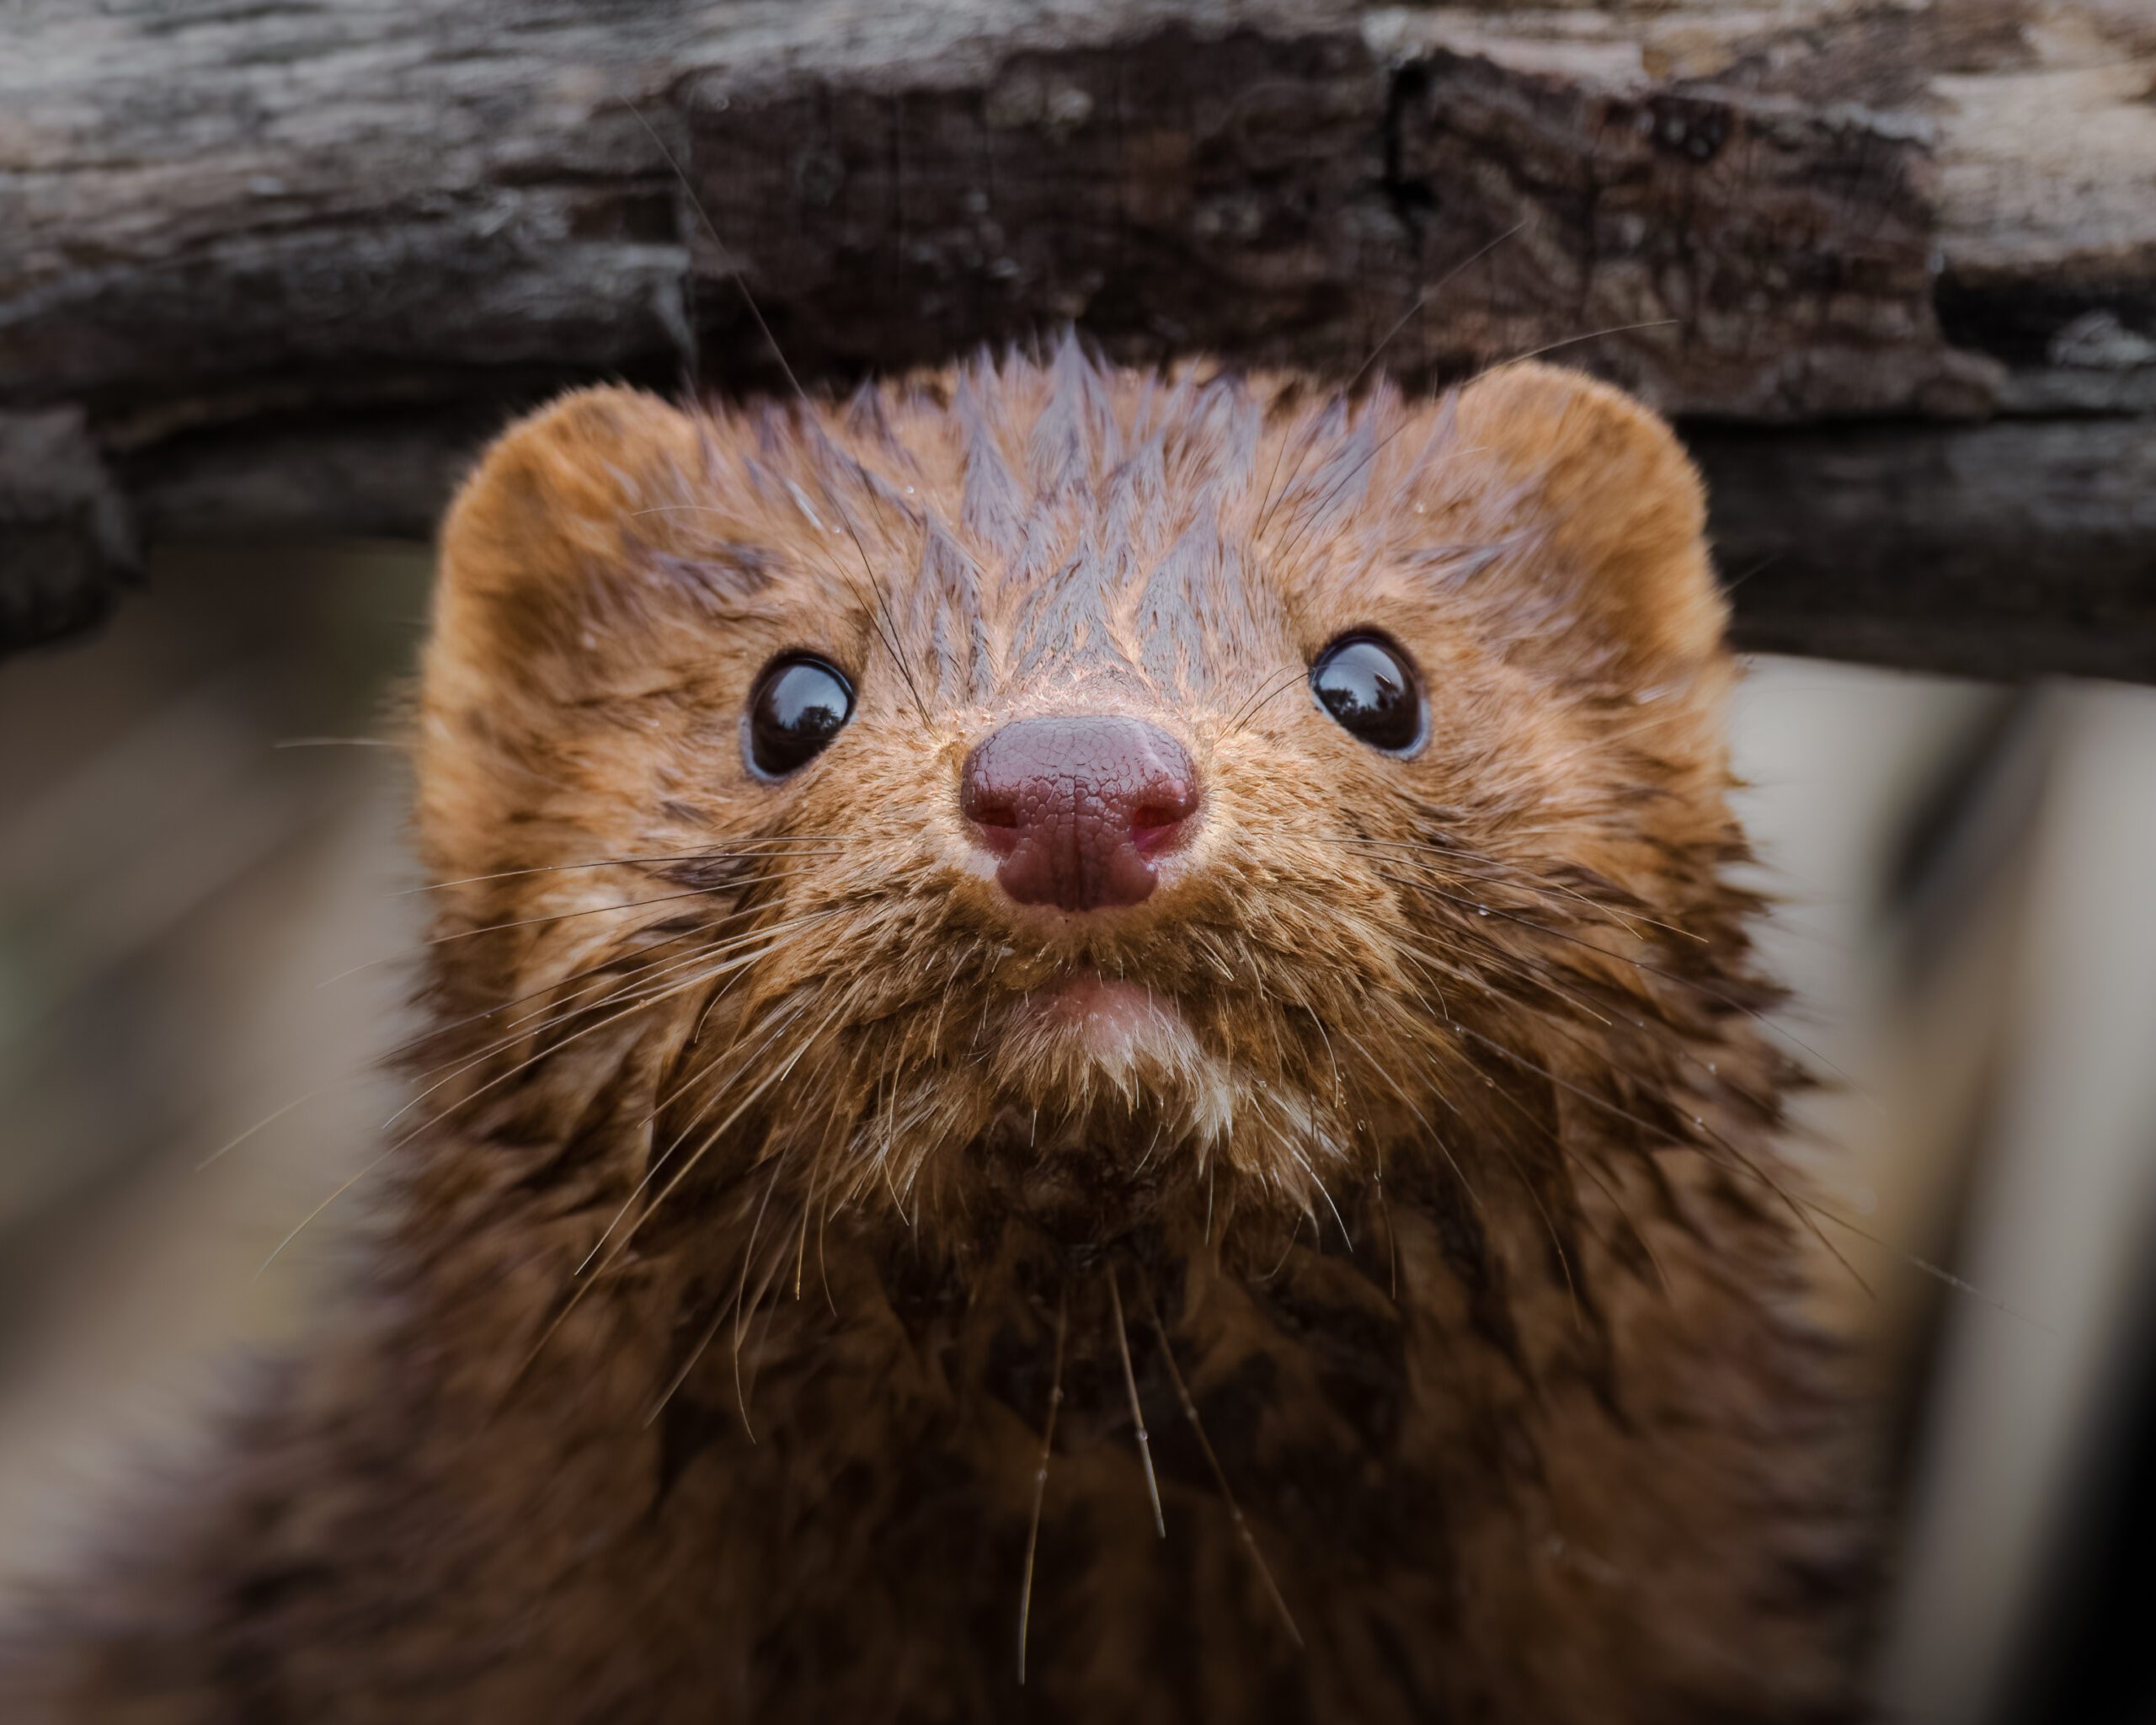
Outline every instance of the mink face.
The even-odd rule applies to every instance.
[[[696,419],[622,392],[576,397],[506,441],[453,518],[425,704],[424,837],[449,899],[439,987],[455,1018],[575,988],[619,1005],[621,1025],[547,1060],[602,1065],[632,1042],[659,1067],[644,1187],[616,1236],[689,1227],[701,1204],[748,1176],[772,1183],[773,1240],[846,1221],[947,1247],[1045,1208],[1070,1245],[1130,1237],[1276,1259],[1294,1232],[1342,1234],[1403,1156],[1473,1184],[1519,1178],[1481,1148],[1493,1060],[1513,1090],[1603,1065],[1658,1076],[1673,1057],[1638,1019],[1714,1020],[1721,1008],[1655,979],[1733,932],[1712,870],[1731,844],[1714,713],[1727,676],[1692,478],[1664,431],[1605,391],[1533,367],[1499,375],[1446,402],[1299,400],[1267,384],[1105,371],[1069,345],[1051,365],[990,364],[819,410],[780,405]],[[474,1053],[475,1092],[539,1044]]]
[[[1801,1319],[1802,1200],[1774,1146],[1790,1067],[1757,1017],[1774,996],[1749,964],[1718,713],[1732,676],[1694,476],[1665,426],[1608,388],[1545,367],[1507,367],[1439,400],[1343,399],[1273,381],[1104,370],[1070,344],[1044,365],[1014,359],[810,403],[687,413],[622,389],[574,394],[503,438],[451,511],[418,711],[419,834],[437,904],[412,1107],[396,1129],[392,1217],[359,1311],[236,1439],[221,1483],[95,1599],[114,1623],[60,1632],[61,1718],[362,1720],[800,1718],[1652,1722],[1843,1717],[1870,1541],[1834,1351]]]

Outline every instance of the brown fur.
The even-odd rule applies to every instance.
[[[1380,387],[1354,403],[1280,382],[1103,370],[1069,342],[1047,363],[1009,360],[867,391],[846,407],[767,405],[692,415],[620,388],[576,393],[504,435],[450,515],[417,735],[421,849],[440,889],[419,1104],[373,1280],[349,1321],[240,1427],[221,1470],[125,1564],[83,1583],[24,1676],[63,1720],[1801,1720],[1842,1716],[1866,1539],[1836,1351],[1796,1314],[1804,1254],[1774,1138],[1791,1071],[1756,1018],[1774,997],[1748,959],[1721,718],[1732,677],[1694,475],[1661,422],[1608,388],[1546,366],[1511,366],[1434,403]],[[1142,907],[1063,927],[1013,911],[972,859],[955,793],[965,750],[999,719],[1054,709],[1132,713],[1174,731],[1205,777],[1203,831]],[[1327,719],[1302,679],[1327,640],[1364,627],[1403,643],[1428,681],[1430,743],[1411,760],[1373,752]],[[776,785],[748,772],[739,727],[758,668],[789,648],[825,654],[857,681],[857,715],[823,756]],[[1029,993],[1084,964],[1154,990],[1170,1025],[1123,1052],[1087,1053]],[[1155,1531],[1124,1347],[1166,1520]]]

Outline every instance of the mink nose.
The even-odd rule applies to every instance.
[[[1013,901],[1078,911],[1133,905],[1147,898],[1155,885],[1155,859],[1187,838],[1200,802],[1196,772],[1183,746],[1160,728],[1133,718],[1107,716],[1019,718],[1000,728],[970,751],[962,774],[961,807],[984,845],[1001,858],[995,878]]]

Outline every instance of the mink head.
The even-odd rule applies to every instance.
[[[1735,849],[1718,713],[1732,675],[1694,475],[1662,423],[1604,385],[1534,364],[1507,366],[1436,399],[1380,386],[1355,398],[1195,366],[1167,375],[1104,367],[1070,342],[1044,362],[1014,358],[867,388],[851,400],[684,410],[626,388],[576,393],[514,428],[490,451],[451,515],[421,701],[419,836],[440,905],[430,995],[456,1063],[425,1105],[451,1123],[458,1155],[566,1185],[611,1233],[691,1251],[708,1218],[772,1212],[774,1237],[838,1230],[952,1256],[1015,1224],[1051,1251],[1087,1252],[1131,1240],[1263,1262],[1310,1227],[1358,1234],[1395,1191],[1603,1177],[1555,1151],[1588,1103],[1665,1132],[1702,1108],[1716,1044],[1732,1038],[1738,901],[1717,879]]]

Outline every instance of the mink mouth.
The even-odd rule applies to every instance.
[[[1152,1044],[1188,1039],[1190,1028],[1172,996],[1148,984],[1106,977],[1091,965],[1080,965],[1049,984],[1027,992],[1025,1011],[1032,1021],[1052,1034],[1066,1037],[1094,1058],[1113,1064],[1124,1064]]]

